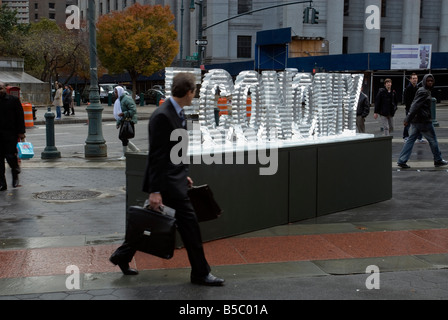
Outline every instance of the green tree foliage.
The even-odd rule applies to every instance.
[[[12,10],[4,3],[0,8],[0,56],[21,56],[21,46],[20,44],[23,37],[28,33],[30,25],[28,24],[18,24],[17,19],[17,10]]]
[[[7,5],[8,4],[3,4],[0,8],[0,37],[4,40],[8,40],[9,37],[14,29],[18,25],[16,16],[18,11],[14,10],[10,10]]]
[[[90,78],[89,65],[88,40],[87,32],[80,30],[69,30],[63,26],[59,26],[53,21],[47,19],[43,19],[36,23],[30,24],[17,24],[16,10],[10,10],[5,3],[0,8],[0,56],[5,56],[23,58],[25,61],[25,71],[30,74],[39,79],[46,82],[50,81],[50,79],[57,80],[59,76],[63,76],[67,81],[75,75],[85,79]]]

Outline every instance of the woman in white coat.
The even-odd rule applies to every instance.
[[[131,97],[127,95],[127,94],[123,87],[117,85],[114,89],[115,98],[116,98],[114,105],[114,116],[117,121],[117,129],[120,129],[121,125],[122,125],[125,118],[130,118],[132,122],[132,126],[137,123],[137,109],[135,103]],[[138,152],[141,150],[135,146],[129,139],[122,139],[123,155],[118,160],[126,160],[126,152],[128,152],[128,148],[134,152]]]

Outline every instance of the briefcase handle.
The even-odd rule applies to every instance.
[[[153,209],[149,203],[149,201],[147,198],[144,203],[143,207],[148,210],[152,210],[157,212],[162,213],[163,206],[161,206],[160,205],[159,210]]]
[[[163,215],[172,216],[170,217],[175,217],[175,210],[166,206],[163,205],[159,206],[158,210],[151,207],[148,199],[146,199],[143,207],[148,210],[151,210],[159,213]]]

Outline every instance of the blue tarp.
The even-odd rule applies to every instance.
[[[287,44],[291,42],[292,29],[290,27],[288,28],[284,28],[278,29],[268,30],[257,32],[256,42],[256,46],[276,45],[283,44]]]
[[[269,30],[257,32],[255,55],[255,69],[272,70],[282,70],[286,68],[288,56],[288,45],[291,41],[291,28],[284,28],[280,29]]]

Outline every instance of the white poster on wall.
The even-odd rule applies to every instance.
[[[407,45],[397,44],[392,44],[391,61],[391,70],[410,70],[431,69],[432,44]]]

